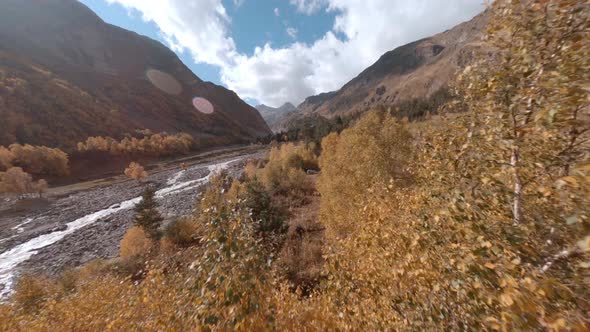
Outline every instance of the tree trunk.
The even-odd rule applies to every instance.
[[[518,165],[519,161],[519,149],[518,145],[514,145],[512,149],[511,159],[510,163],[512,167],[514,173],[513,178],[514,179],[513,196],[512,210],[513,214],[513,224],[516,225],[520,224],[521,220],[521,210],[522,188],[521,178],[520,180]]]

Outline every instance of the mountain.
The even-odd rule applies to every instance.
[[[458,71],[472,62],[477,52],[490,52],[489,48],[482,40],[488,18],[487,12],[483,12],[467,22],[462,23],[447,31],[401,46],[382,55],[374,64],[367,68],[337,91],[329,92],[309,97],[298,106],[298,111],[287,116],[275,123],[273,127],[275,131],[284,129],[297,118],[314,114],[330,118],[337,115],[347,115],[365,111],[379,105],[393,106],[402,102],[418,98],[426,98],[445,88]]]
[[[262,104],[255,107],[259,112],[269,126],[271,127],[280,119],[290,113],[297,111],[297,108],[292,104],[288,102],[277,108],[275,108]]]
[[[234,92],[209,82],[204,82],[190,71],[171,50],[154,40],[106,23],[88,8],[76,0],[1,0],[0,5],[0,120],[0,146],[17,142],[70,148],[77,142],[96,135],[108,135],[116,138],[139,129],[149,129],[155,132],[187,132],[206,144],[230,143],[266,135],[271,132],[258,112],[239,98]]]

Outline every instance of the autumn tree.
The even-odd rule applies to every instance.
[[[486,160],[495,164],[512,175],[503,182],[508,186],[512,196],[511,206],[513,222],[518,225],[524,218],[523,197],[527,188],[535,186],[539,179],[551,174],[555,176],[567,176],[576,162],[584,158],[584,151],[588,144],[589,117],[588,84],[590,78],[587,69],[590,65],[588,38],[588,5],[565,1],[498,1],[494,6],[487,36],[488,42],[500,51],[492,66],[488,65],[487,60],[466,69],[461,83],[465,90],[460,91],[471,110],[480,109],[474,117],[474,134],[478,136],[477,127],[492,127],[482,134],[487,140],[480,147],[488,151]]]
[[[39,197],[40,198],[41,198],[43,194],[48,188],[48,184],[45,179],[40,179],[34,184],[34,188],[37,193],[38,193]]]
[[[19,167],[12,167],[3,174],[2,181],[0,184],[0,188],[1,188],[3,192],[19,194],[21,197],[26,194],[34,191],[34,184],[31,175],[23,171],[23,169]]]
[[[14,160],[14,156],[12,152],[8,149],[2,146],[0,146],[0,170],[6,170],[12,167],[12,161]]]
[[[120,257],[126,259],[130,259],[143,256],[150,252],[153,242],[146,234],[142,227],[134,226],[128,230],[121,241],[120,246]]]
[[[23,145],[17,144],[11,144],[8,149],[0,146],[0,168],[6,169],[12,166],[17,166],[22,168],[29,173],[39,175],[51,175],[64,176],[69,173],[69,164],[68,155],[59,149],[42,146]]]
[[[160,156],[165,156],[188,153],[194,145],[194,140],[191,135],[184,133],[180,133],[173,135],[165,133],[159,133],[155,134],[148,131],[140,131],[146,135],[142,138],[130,137],[125,137],[120,142],[110,137],[88,137],[86,141],[77,143],[77,150],[80,152],[96,151],[109,153],[113,155],[137,155]]]
[[[156,191],[153,187],[149,186],[144,189],[142,194],[142,198],[140,202],[136,204],[135,209],[134,207],[135,213],[134,224],[142,228],[149,238],[155,241],[159,239],[161,234],[159,230],[161,223],[163,220],[158,210],[158,205],[155,199],[155,195]]]
[[[135,162],[131,162],[129,166],[124,170],[124,174],[128,177],[135,180],[140,181],[148,176],[148,174],[140,164]]]
[[[386,114],[371,112],[359,120],[356,125],[343,131],[339,134],[333,133],[327,136],[322,142],[322,154],[320,160],[320,165],[323,174],[320,178],[318,186],[323,197],[321,213],[324,223],[335,223],[332,227],[328,227],[329,235],[336,237],[350,233],[352,229],[361,226],[358,221],[358,209],[364,203],[362,198],[366,196],[366,189],[378,186],[387,186],[395,182],[395,187],[401,187],[409,181],[410,176],[407,166],[412,157],[411,145],[412,137],[404,125],[392,116]],[[332,230],[338,233],[331,234]]]

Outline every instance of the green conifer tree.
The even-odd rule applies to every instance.
[[[158,206],[155,197],[155,189],[152,187],[146,187],[142,195],[142,200],[138,203],[136,205],[134,209],[136,213],[134,221],[134,224],[142,228],[152,240],[158,240],[161,236],[159,229],[163,219],[157,208]]]

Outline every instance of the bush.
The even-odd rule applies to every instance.
[[[256,228],[258,232],[267,233],[282,233],[286,231],[286,227],[284,223],[287,212],[275,203],[260,181],[255,178],[248,181],[244,184],[243,201],[244,206],[251,210],[252,219],[256,222],[257,226]]]
[[[38,310],[45,300],[46,301],[55,290],[55,287],[48,278],[29,275],[23,275],[18,279],[12,299],[16,305],[24,311],[29,312]]]
[[[128,177],[136,180],[139,182],[148,176],[147,172],[142,165],[136,162],[131,162],[128,167],[124,170],[124,174]]]
[[[244,172],[251,179],[256,177],[272,195],[277,194],[285,196],[292,196],[296,201],[300,201],[302,197],[314,190],[313,189],[311,183],[307,180],[305,172],[305,167],[309,167],[309,169],[317,169],[317,158],[310,148],[304,145],[296,145],[292,143],[287,143],[277,147],[272,147],[269,156],[269,161],[263,168],[259,168],[251,163],[247,165]]]
[[[79,277],[79,272],[74,269],[67,269],[58,276],[57,283],[62,293],[67,294],[74,292],[76,289]]]
[[[300,287],[303,291],[308,292],[316,286],[320,278],[324,262],[322,257],[323,251],[323,227],[316,220],[305,218],[301,219],[301,215],[298,219],[290,220],[288,233],[280,253],[280,265],[289,281],[296,287]]]
[[[35,186],[32,179],[31,175],[25,172],[19,167],[11,167],[7,172],[3,173],[2,178],[0,184],[0,192],[13,193],[21,195],[31,193],[35,191]]]
[[[4,148],[0,148],[0,167],[7,168],[11,166],[17,166],[21,167],[28,173],[39,175],[51,175],[64,176],[69,174],[69,162],[67,154],[59,149],[42,146],[23,145],[17,144],[13,144],[9,146],[10,153]]]
[[[198,244],[202,235],[202,228],[195,220],[188,218],[181,218],[169,224],[166,228],[163,236],[176,246],[183,247],[187,247]]]
[[[150,251],[153,244],[151,239],[147,235],[142,228],[137,226],[133,226],[133,227],[129,229],[121,241],[120,248],[120,254],[121,258],[128,259],[135,258],[147,255]]]
[[[343,131],[339,134],[333,133],[327,136],[322,142],[322,154],[320,158],[320,165],[322,172],[318,183],[318,187],[322,196],[321,215],[321,220],[326,226],[331,225],[330,229],[339,233],[332,235],[338,236],[350,233],[352,228],[361,226],[358,213],[368,188],[385,187],[395,184],[398,188],[409,182],[410,176],[407,166],[412,159],[411,143],[412,137],[402,124],[392,116],[371,112],[359,120],[356,125]]]

